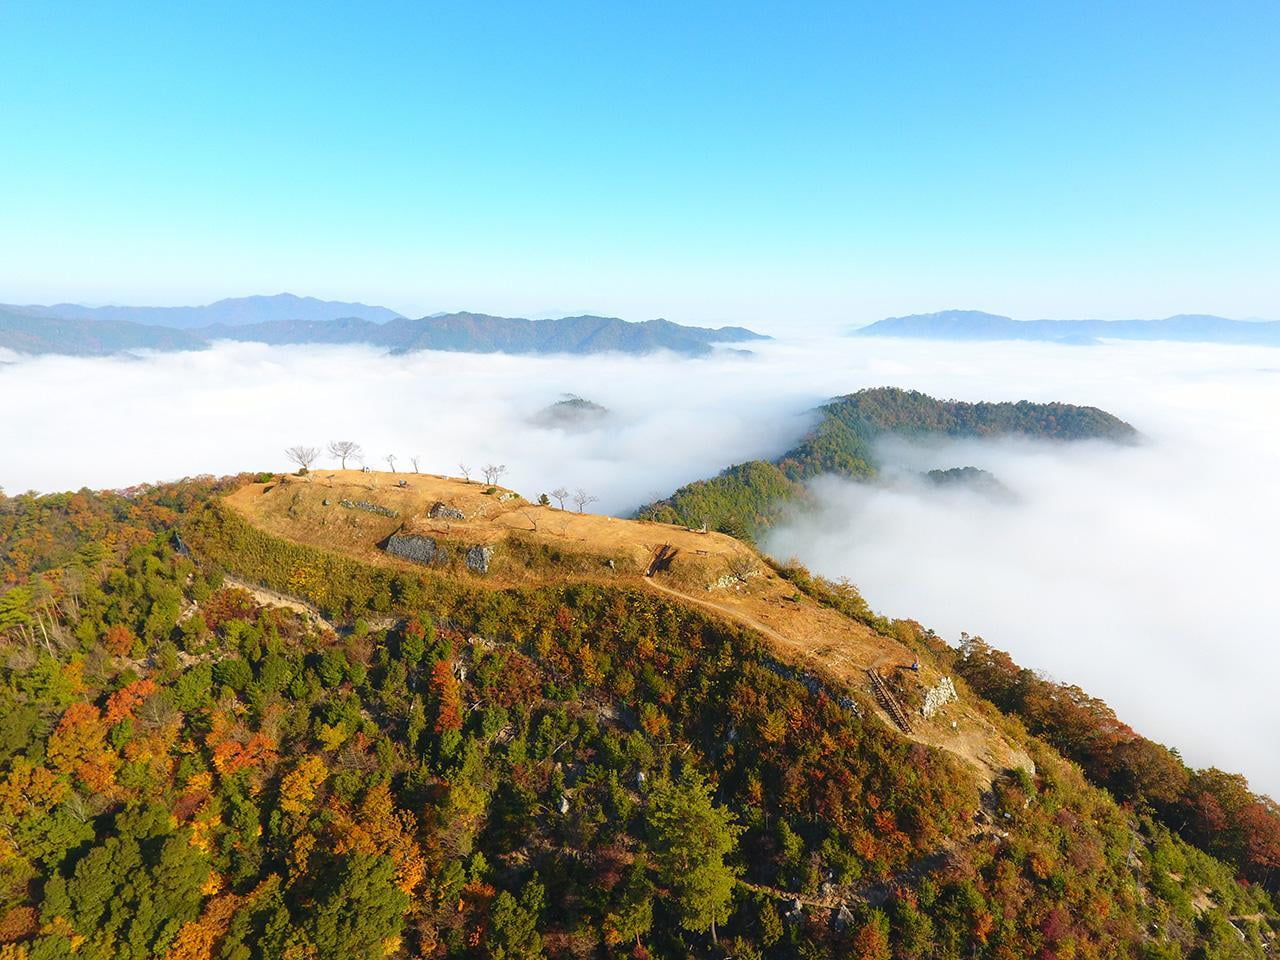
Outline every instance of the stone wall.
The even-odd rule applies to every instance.
[[[948,676],[943,678],[934,686],[927,689],[921,711],[922,715],[926,718],[931,718],[945,705],[958,699],[958,695],[952,679]]]
[[[440,545],[435,539],[420,535],[396,533],[388,539],[385,549],[387,553],[418,563],[428,565],[442,565],[448,562],[449,552],[447,548]]]
[[[340,506],[349,509],[355,509],[376,514],[381,516],[394,518],[398,515],[397,511],[368,501],[343,499],[339,501]]]
[[[428,516],[433,519],[441,519],[462,521],[466,519],[465,514],[460,509],[441,502],[435,502],[428,512]]]
[[[446,566],[453,556],[450,547],[431,537],[417,534],[397,533],[388,538],[385,548],[387,553],[420,564],[432,566]],[[490,545],[475,545],[464,549],[463,557],[467,568],[476,573],[483,574],[488,573],[494,550]]]

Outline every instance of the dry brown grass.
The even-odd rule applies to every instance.
[[[567,511],[502,496],[512,491],[437,475],[348,471],[317,471],[307,478],[291,476],[265,484],[249,484],[227,497],[227,502],[254,524],[277,536],[348,555],[367,563],[413,568],[414,564],[387,554],[379,545],[394,532],[419,533],[459,547],[485,543],[496,547],[490,573],[481,577],[454,563],[457,573],[494,588],[582,580],[648,587],[760,632],[775,645],[782,659],[865,693],[867,667],[891,671],[919,657],[901,643],[810,599],[764,564],[752,548],[726,535],[694,531],[678,526]],[[914,717],[915,738],[950,751],[973,765],[983,780],[1007,767],[1030,764],[1028,759],[976,711],[961,703],[943,710],[932,722]],[[666,544],[677,550],[670,567],[650,579],[642,576],[656,549]],[[389,517],[338,505],[341,500],[367,501],[397,512]],[[437,502],[462,510],[466,520],[433,519],[427,514]],[[928,660],[908,680],[931,686],[942,676]]]

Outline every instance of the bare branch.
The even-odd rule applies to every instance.
[[[573,501],[577,507],[579,513],[584,512],[584,507],[598,501],[598,497],[594,496],[579,488],[573,496]]]
[[[351,458],[359,459],[363,452],[359,444],[348,440],[329,441],[327,448],[330,456],[340,460],[341,469],[346,469],[347,460]]]
[[[299,467],[299,473],[304,474],[308,472],[312,463],[318,458],[319,454],[318,448],[303,446],[293,446],[285,450],[286,456]]]

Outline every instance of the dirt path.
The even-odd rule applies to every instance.
[[[306,616],[334,633],[338,632],[336,627],[322,616],[317,608],[296,598],[285,595],[242,579],[232,574],[223,572],[223,585],[243,590],[248,593],[260,604],[288,609]]]
[[[676,598],[683,602],[713,610],[726,616],[736,622],[743,624],[777,642],[789,647],[793,645],[792,641],[760,621],[728,606],[693,596],[661,583],[650,577],[645,577],[644,582],[653,588]]]

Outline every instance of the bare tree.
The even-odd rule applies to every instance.
[[[395,473],[395,466],[396,456],[393,454],[387,454],[384,458],[388,464],[390,468],[391,472]]]
[[[461,463],[458,466],[461,473],[464,478],[465,482],[470,483],[471,467]]]
[[[410,457],[410,461],[415,474],[420,473],[419,464],[419,457],[416,455]]]
[[[492,486],[496,485],[503,475],[507,474],[507,469],[506,465],[502,465],[488,464],[481,470],[488,485]]]
[[[550,492],[550,496],[558,501],[559,509],[564,510],[565,501],[569,496],[569,491],[561,485]]]
[[[522,510],[521,512],[523,517],[531,523],[532,532],[538,532],[538,525],[537,518],[527,510]]]
[[[340,460],[341,469],[346,469],[347,459],[352,458],[359,459],[363,451],[359,444],[349,440],[329,441],[327,448],[330,456]]]
[[[730,575],[739,582],[744,584],[752,577],[759,573],[759,567],[755,559],[751,554],[741,551],[736,551],[729,556],[727,562]]]
[[[299,473],[308,473],[311,465],[319,456],[318,448],[302,446],[293,446],[285,450],[286,456],[299,467]]]
[[[579,513],[584,512],[584,507],[598,501],[598,497],[594,496],[579,488],[573,496],[573,501],[577,507]]]

